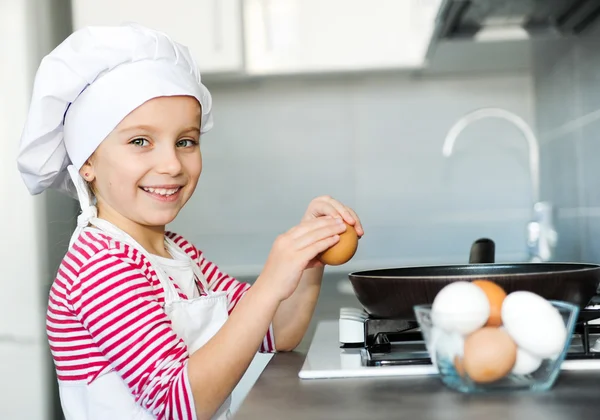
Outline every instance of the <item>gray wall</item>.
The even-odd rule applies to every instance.
[[[534,49],[534,63],[536,118],[542,144],[541,148],[542,192],[544,198],[554,202],[558,210],[557,228],[560,236],[556,259],[600,263],[600,190],[599,186],[600,168],[598,161],[600,154],[599,134],[600,130],[600,50],[592,45],[600,40],[600,25],[595,29],[579,37],[555,42],[538,42]]]
[[[471,242],[481,236],[491,236],[497,243],[498,261],[526,259],[525,227],[530,215],[531,196],[526,143],[516,129],[506,122],[498,120],[481,121],[468,128],[458,140],[454,156],[446,161],[441,152],[446,131],[463,114],[480,107],[493,106],[504,107],[533,122],[532,78],[527,74],[489,75],[469,74],[460,76],[409,79],[399,75],[342,76],[314,78],[284,78],[250,82],[208,83],[214,97],[215,129],[203,138],[204,170],[197,192],[171,229],[184,233],[224,269],[235,275],[256,275],[265,260],[275,236],[297,223],[311,198],[321,194],[330,194],[355,208],[362,218],[366,232],[355,258],[340,270],[406,264],[423,264],[445,262],[466,262]]]

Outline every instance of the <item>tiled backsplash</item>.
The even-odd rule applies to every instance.
[[[204,171],[196,194],[171,228],[187,235],[212,259],[234,275],[252,275],[258,273],[277,234],[297,223],[310,199],[316,195],[329,194],[356,208],[367,232],[352,263],[340,267],[344,271],[365,267],[467,261],[471,242],[482,236],[489,236],[497,242],[498,260],[521,260],[526,258],[525,227],[531,212],[531,194],[526,141],[513,126],[502,120],[482,120],[469,127],[457,141],[454,156],[446,160],[442,155],[443,138],[454,122],[464,114],[480,107],[497,106],[513,111],[528,121],[533,121],[533,96],[531,75],[469,75],[430,79],[385,75],[314,78],[287,78],[235,83],[209,84],[214,99],[215,129],[203,138]]]
[[[592,43],[600,41],[600,26],[590,32],[579,37],[554,41],[539,41],[534,48],[534,64],[535,98],[537,127],[540,133],[541,149],[542,192],[543,198],[551,201],[557,206],[557,228],[559,232],[559,242],[555,259],[600,263],[600,167],[598,163],[600,156],[600,52]]]

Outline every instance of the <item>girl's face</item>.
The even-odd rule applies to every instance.
[[[173,220],[194,192],[202,169],[202,159],[199,144],[201,116],[201,109],[196,99],[184,96],[154,98],[129,113],[100,145],[80,172],[85,180],[92,183],[98,206],[99,215],[122,228],[140,226],[163,228]]]

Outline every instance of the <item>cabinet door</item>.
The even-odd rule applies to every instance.
[[[114,25],[129,22],[136,22],[166,33],[176,41],[187,46],[198,63],[201,72],[208,73],[236,72],[242,70],[243,63],[242,42],[241,5],[240,0],[73,0],[73,21],[75,29],[90,25]]]
[[[414,19],[424,14],[416,0],[244,0],[245,46],[247,71],[256,74],[352,70],[390,68],[408,68],[421,66],[427,39],[420,24],[423,19]]]

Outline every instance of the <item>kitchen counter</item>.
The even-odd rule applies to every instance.
[[[275,354],[235,415],[234,420],[282,419],[286,420],[307,419],[349,420],[354,419],[420,419],[503,420],[513,417],[517,419],[537,420],[593,419],[597,417],[600,410],[600,371],[563,371],[551,391],[539,394],[465,395],[446,389],[436,376],[340,379],[319,379],[301,380],[298,376],[314,333],[314,325],[296,352]],[[335,319],[341,304],[347,306],[354,302],[335,297],[332,289],[319,306],[315,323],[324,319]]]
[[[359,420],[419,419],[504,420],[510,418],[532,420],[596,419],[600,410],[600,371],[590,372],[562,372],[553,389],[547,393],[512,395],[466,395],[454,392],[444,387],[437,377],[374,378],[300,380],[297,375],[304,361],[304,351],[275,355],[235,415],[234,420],[273,419],[294,420],[298,419]]]

